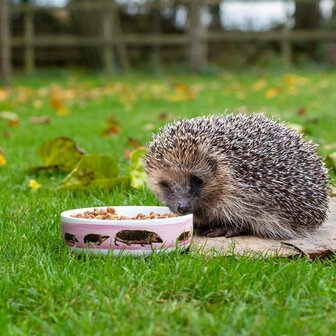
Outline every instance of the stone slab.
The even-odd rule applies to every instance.
[[[336,253],[336,198],[331,198],[330,203],[330,210],[328,218],[324,225],[308,237],[277,241],[272,239],[265,239],[252,236],[239,236],[231,238],[220,237],[212,238],[198,236],[194,237],[193,248],[198,249],[205,253],[210,254],[210,253],[222,255],[247,255],[271,257],[283,257],[306,256],[312,259],[319,257],[323,258]]]

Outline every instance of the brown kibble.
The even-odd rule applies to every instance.
[[[116,213],[116,210],[113,208],[109,207],[106,209],[107,213],[111,213],[112,214]]]
[[[149,215],[146,215],[142,213],[137,214],[135,217],[130,217],[119,215],[117,214],[115,209],[111,207],[109,207],[105,209],[96,209],[96,208],[91,211],[87,210],[83,213],[79,213],[71,215],[71,217],[87,219],[110,220],[137,220],[160,219],[176,217],[179,215],[173,213],[159,214],[156,213],[152,211]]]

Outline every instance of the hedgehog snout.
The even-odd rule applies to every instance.
[[[186,199],[182,200],[180,200],[177,205],[177,209],[178,213],[183,215],[192,212],[192,205],[190,201]]]

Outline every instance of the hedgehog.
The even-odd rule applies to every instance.
[[[230,237],[246,234],[275,239],[288,239],[308,235],[323,224],[326,219],[328,210],[328,174],[322,160],[316,153],[317,146],[297,132],[288,128],[285,124],[268,118],[263,114],[230,114],[224,115],[183,119],[164,126],[148,145],[144,163],[150,187],[161,201],[165,202],[171,211],[182,214],[193,213],[195,229],[198,233],[213,237],[221,236]]]

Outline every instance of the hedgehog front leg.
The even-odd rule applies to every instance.
[[[216,227],[207,234],[208,237],[224,237],[228,238],[236,236],[240,235],[237,233],[237,231],[223,227]]]
[[[239,229],[235,228],[235,229],[230,227],[220,226],[211,226],[206,229],[206,230],[201,231],[197,230],[201,235],[213,238],[216,237],[224,237],[229,238],[237,236],[248,233],[248,231],[244,228]]]

